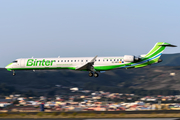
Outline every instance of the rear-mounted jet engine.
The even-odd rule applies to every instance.
[[[127,62],[136,62],[140,60],[141,59],[132,55],[124,55],[124,61]]]

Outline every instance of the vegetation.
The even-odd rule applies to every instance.
[[[16,113],[12,114],[4,113],[0,113],[0,118],[176,118],[180,117],[180,114],[178,113],[160,113],[144,114],[127,114],[123,113],[117,114],[119,113],[115,114],[107,114],[103,112],[99,114],[94,113],[90,112],[92,113],[77,113],[75,112],[71,114],[64,114],[63,112],[63,114],[45,113],[40,112],[36,114],[28,113],[29,114],[25,113]]]
[[[17,92],[18,91],[14,88],[16,87],[11,86],[7,86],[5,83],[1,83],[0,86],[0,95],[9,95],[9,94]]]

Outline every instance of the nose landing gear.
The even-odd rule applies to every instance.
[[[13,76],[17,75],[16,74],[14,70],[13,71]]]

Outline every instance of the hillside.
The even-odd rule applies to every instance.
[[[177,54],[162,54],[161,59],[164,61],[158,64],[155,65],[158,66],[180,66],[180,53],[175,53]]]
[[[55,88],[55,85],[60,85],[68,87],[78,87],[86,89],[96,89],[92,87],[103,87],[101,86],[108,87],[106,86],[113,88],[131,88],[135,89],[156,90],[163,90],[167,89],[172,90],[180,90],[180,76],[179,71],[180,73],[180,67],[167,67],[150,66],[150,67],[134,69],[127,69],[129,70],[122,69],[110,71],[100,74],[101,75],[97,78],[89,77],[88,76],[87,72],[72,71],[68,70],[64,71],[60,70],[56,71],[35,71],[37,72],[29,71],[17,71],[17,75],[12,77],[12,73],[4,69],[0,69],[0,75],[1,77],[0,82],[5,84],[9,86],[14,86],[17,90],[22,91],[26,91],[30,90],[42,93],[48,92]],[[174,76],[169,76],[172,72],[177,74]]]
[[[164,54],[161,58],[163,62],[155,65],[149,66],[143,68],[133,69],[121,69],[109,71],[100,74],[99,78],[89,77],[87,72],[76,71],[66,70],[40,71],[32,72],[34,71],[16,71],[17,75],[12,77],[12,72],[10,72],[5,69],[1,68],[0,71],[0,82],[2,87],[5,83],[7,85],[4,87],[12,86],[11,90],[16,91],[27,92],[31,95],[33,90],[35,92],[32,94],[40,94],[44,95],[49,94],[65,94],[69,92],[69,87],[78,87],[83,89],[96,90],[101,90],[117,92],[127,92],[129,93],[134,91],[134,89],[139,90],[162,90],[160,91],[169,90],[180,90],[180,67],[179,62],[180,58],[180,54]],[[171,76],[170,73],[175,73],[175,76]],[[60,85],[63,87],[57,88],[56,85]],[[7,92],[10,93],[10,91]]]

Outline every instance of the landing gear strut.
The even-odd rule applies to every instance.
[[[14,70],[13,71],[13,76],[17,75],[16,74]]]

